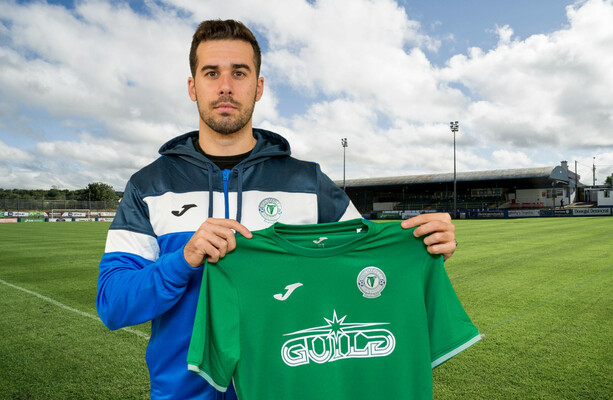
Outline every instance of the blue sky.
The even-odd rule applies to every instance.
[[[495,47],[498,41],[498,37],[495,32],[495,27],[507,25],[512,27],[517,37],[525,38],[535,34],[546,34],[555,31],[568,25],[565,7],[574,1],[562,0],[519,0],[509,1],[473,0],[457,1],[425,0],[406,0],[399,3],[405,7],[409,17],[420,21],[426,33],[440,37],[443,41],[443,48],[436,54],[431,55],[431,61],[439,64],[443,63],[450,57],[458,53],[464,53],[468,47],[478,47],[484,50],[489,50]],[[445,40],[449,35],[453,35],[454,41]]]
[[[611,0],[471,1],[356,0],[194,1],[21,1],[3,0],[0,9],[0,188],[83,188],[90,182],[102,181],[122,190],[131,173],[157,158],[157,150],[166,140],[199,126],[195,106],[187,96],[187,55],[193,31],[201,19],[236,18],[252,28],[263,47],[264,96],[256,107],[253,125],[280,133],[290,141],[295,157],[317,161],[334,180],[342,178],[343,154],[340,139],[347,136],[347,179],[445,172],[453,170],[453,138],[448,125],[451,120],[461,121],[457,142],[459,171],[531,167],[556,164],[565,159],[573,169],[575,160],[584,183],[592,182],[592,162],[596,163],[598,183],[613,172],[613,74],[613,4]]]

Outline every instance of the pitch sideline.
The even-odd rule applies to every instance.
[[[73,312],[82,316],[90,318],[100,322],[99,317],[79,310],[68,306],[53,299],[32,291],[10,283],[0,279],[0,283],[7,286],[21,291],[34,296],[50,303],[63,309]],[[142,332],[127,327],[125,328],[121,328],[120,330],[126,331],[148,340],[150,336]]]

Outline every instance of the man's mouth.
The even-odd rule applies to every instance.
[[[239,104],[236,102],[230,99],[223,99],[223,98],[213,103],[213,108],[217,111],[221,113],[230,113],[238,109]]]
[[[231,104],[227,103],[222,103],[214,107],[215,109],[216,110],[221,113],[230,113],[237,109],[236,108],[236,107]]]

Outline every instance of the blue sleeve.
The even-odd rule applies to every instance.
[[[110,329],[118,329],[126,326],[139,324],[156,318],[172,307],[182,296],[193,273],[199,269],[188,265],[183,256],[183,246],[175,246],[176,250],[160,256],[158,241],[149,222],[147,206],[140,197],[138,191],[129,182],[115,219],[108,232],[106,248],[99,267],[96,304],[98,313],[103,323]]]

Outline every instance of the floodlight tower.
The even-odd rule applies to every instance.
[[[348,146],[347,138],[342,138],[341,141],[343,149],[343,188],[344,192],[346,188],[345,171],[345,155],[346,149]]]
[[[453,134],[454,142],[454,180],[453,197],[454,195],[453,204],[453,214],[454,218],[457,218],[457,208],[456,204],[457,198],[457,192],[456,187],[457,189],[456,166],[456,134],[459,129],[459,125],[458,121],[451,121],[450,124],[450,128]]]

